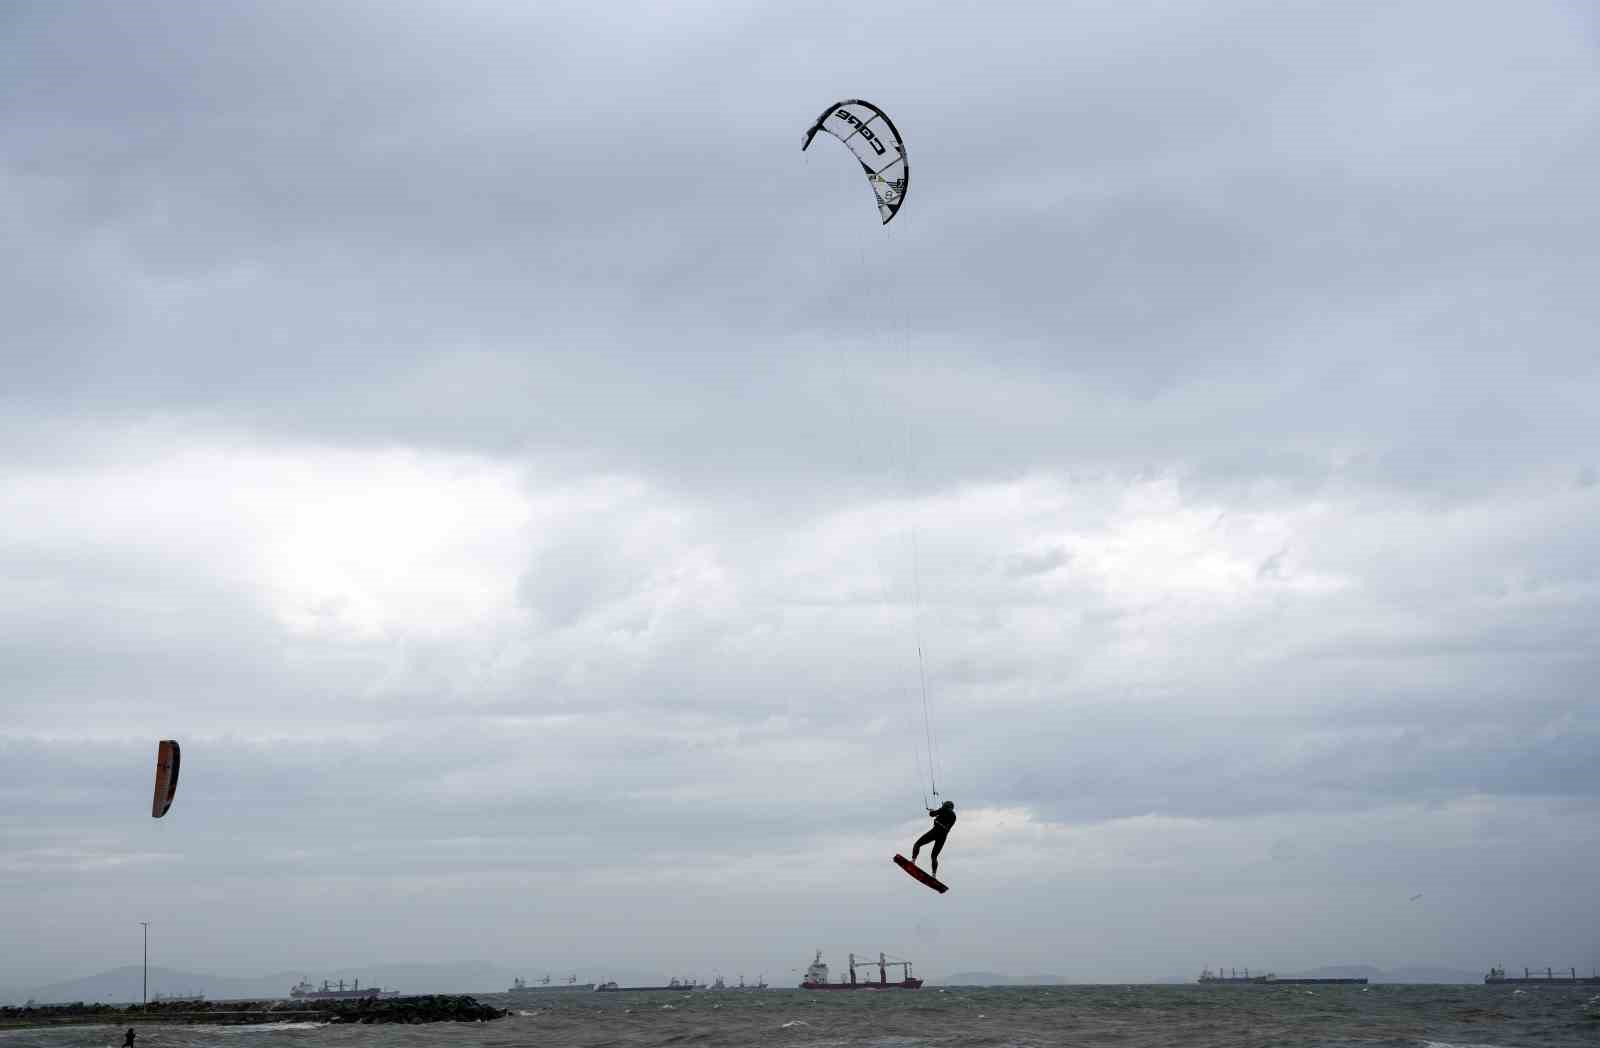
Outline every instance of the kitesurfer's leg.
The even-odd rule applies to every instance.
[[[938,857],[946,840],[946,834],[938,834],[936,839],[933,842],[933,846],[930,858],[932,875],[937,879],[938,865]]]
[[[913,852],[911,858],[913,863],[916,862],[920,848],[927,844],[941,839],[938,829],[931,829],[924,834],[914,843]]]

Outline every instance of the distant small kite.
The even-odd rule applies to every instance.
[[[1418,893],[1412,896],[1411,896],[1409,901],[1415,902],[1423,897],[1423,893]]]
[[[158,747],[152,810],[152,817],[160,818],[166,814],[174,799],[178,783],[180,756],[180,745],[174,740],[160,740]]]

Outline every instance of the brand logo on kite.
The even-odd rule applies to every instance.
[[[905,179],[899,179],[892,181],[885,179],[880,175],[874,174],[869,174],[869,180],[878,187],[883,202],[887,204],[894,204],[904,191]]]
[[[877,154],[882,155],[886,153],[885,147],[862,121],[846,109],[841,108],[835,111],[835,115],[853,125],[861,137],[868,142]]]

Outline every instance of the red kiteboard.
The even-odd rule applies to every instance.
[[[906,873],[921,883],[942,894],[948,890],[947,886],[920,868],[902,855],[896,854],[893,859]]]

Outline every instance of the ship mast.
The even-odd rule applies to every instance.
[[[877,967],[879,974],[879,985],[888,986],[887,968],[899,966],[902,970],[902,982],[909,982],[913,977],[912,962],[904,960],[889,960],[886,954],[880,952],[876,961],[866,960],[858,962],[853,954],[849,954],[849,964],[852,985],[856,983],[855,969],[859,967],[868,968]]]

